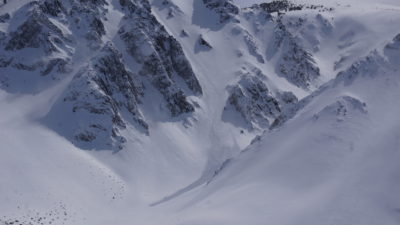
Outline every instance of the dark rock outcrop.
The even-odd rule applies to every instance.
[[[229,96],[224,111],[225,116],[232,110],[238,113],[248,125],[247,129],[263,130],[271,127],[276,120],[284,115],[293,113],[296,109],[298,101],[297,97],[291,92],[270,91],[266,84],[267,78],[257,67],[250,67],[250,70],[246,69],[240,72],[240,78],[237,83],[228,87]]]
[[[267,3],[261,3],[260,6],[261,8],[269,13],[280,12],[289,11],[300,10],[304,7],[300,5],[297,5],[289,1],[285,0],[277,0]]]
[[[207,49],[211,49],[213,48],[211,44],[206,40],[205,39],[201,34],[198,39],[198,44],[201,46],[206,48]]]
[[[58,73],[66,73],[70,71],[71,69],[67,66],[69,65],[69,61],[65,59],[61,58],[52,58],[54,59],[50,59],[46,64],[46,67],[41,71],[41,75],[45,76],[49,74],[54,71]]]
[[[26,48],[38,48],[42,49],[46,54],[50,54],[58,51],[57,45],[62,44],[66,39],[63,34],[61,30],[49,20],[47,16],[42,14],[42,13],[37,7],[25,22],[17,28],[18,29],[10,34],[10,39],[6,45],[4,50],[11,51],[20,50]]]
[[[234,18],[235,15],[239,14],[239,8],[231,1],[233,0],[203,0],[203,2],[207,8],[216,12],[219,16],[219,21],[221,24],[225,23],[233,18]]]
[[[128,52],[136,62],[142,65],[139,74],[148,79],[151,84],[161,93],[172,116],[178,116],[182,114],[194,111],[194,106],[187,99],[188,94],[202,95],[202,89],[196,77],[188,60],[187,60],[182,48],[176,39],[170,35],[151,13],[150,4],[146,1],[139,1],[136,3],[126,0],[120,0],[121,6],[125,9],[127,13],[124,19],[124,24],[119,31],[119,35],[127,47]],[[184,89],[177,84],[179,79],[183,80],[187,87],[192,93],[186,93]]]
[[[79,35],[70,37],[66,29],[80,29],[85,28],[83,34],[88,40],[87,45],[98,49],[102,42],[101,38],[105,33],[105,28],[100,18],[104,17],[105,8],[101,8],[107,3],[104,1],[84,1],[72,0],[67,3],[59,0],[45,0],[41,1],[34,1],[29,3],[20,9],[19,14],[26,14],[26,20],[14,30],[0,40],[0,44],[4,42],[4,49],[9,52],[9,57],[1,61],[9,61],[13,58],[26,58],[25,49],[37,49],[37,55],[33,56],[29,59],[29,65],[25,62],[14,62],[13,68],[25,70],[29,67],[32,72],[40,68],[40,74],[46,75],[53,71],[53,67],[58,67],[57,72],[62,74],[70,70],[65,67],[70,60]]]
[[[9,19],[10,21],[10,17],[11,18],[9,13],[5,13],[7,14],[0,15],[0,23],[4,23],[8,21]]]
[[[88,40],[94,40],[98,47],[102,36],[105,35],[105,29],[101,18],[103,18],[106,11],[104,7],[107,3],[106,1],[71,0],[68,4],[59,0],[44,0],[42,1],[36,1],[28,3],[27,18],[25,22],[20,25],[17,29],[10,34],[10,39],[4,48],[8,51],[20,50],[26,48],[41,48],[48,54],[58,51],[60,46],[62,46],[71,41],[65,35],[60,28],[49,19],[49,18],[53,17],[59,20],[60,23],[73,28],[85,30],[84,34]],[[96,46],[92,43],[88,44],[92,46]],[[67,7],[63,5],[63,3],[68,5]]]
[[[287,0],[276,0],[266,3],[262,3],[258,5],[264,10],[269,13],[278,13],[278,14],[291,11],[296,11],[306,9],[310,9],[324,11],[332,11],[333,9],[334,8],[329,8],[322,6],[324,5],[304,4],[297,4]]]
[[[264,57],[262,55],[259,51],[259,49],[255,40],[253,36],[247,31],[245,31],[244,34],[244,40],[248,48],[249,53],[256,58],[259,63],[265,63]]]
[[[66,11],[60,0],[45,0],[39,7],[43,13],[56,17],[61,13],[65,13]]]
[[[129,122],[145,133],[148,133],[148,126],[143,117],[139,109],[140,99],[143,95],[143,89],[142,84],[137,82],[134,74],[130,72],[125,68],[122,56],[112,44],[108,43],[101,51],[98,55],[91,59],[89,65],[76,74],[62,97],[63,100],[56,105],[48,115],[47,123],[57,131],[72,139],[74,143],[80,147],[88,149],[94,148],[105,149],[122,149],[126,140],[120,132],[127,127],[127,122]],[[66,121],[58,121],[60,114],[69,119]]]
[[[251,126],[253,128],[267,128],[272,120],[280,114],[281,110],[278,101],[272,96],[267,87],[259,78],[245,75],[240,80],[237,85],[230,87],[230,94],[228,100],[228,104],[232,105]]]
[[[279,20],[274,32],[273,40],[269,46],[267,55],[270,60],[273,57],[278,57],[276,68],[277,74],[287,79],[291,83],[295,85],[304,89],[308,89],[310,85],[314,80],[320,76],[320,70],[316,64],[311,53],[306,50],[300,45],[298,40],[290,33],[282,22]]]
[[[36,93],[58,83],[67,76],[71,76],[71,81],[64,79],[68,84],[48,114],[42,119],[48,126],[70,140],[76,145],[85,149],[110,149],[117,150],[123,148],[128,132],[137,132],[148,135],[149,127],[141,111],[148,108],[143,101],[146,93],[166,111],[167,117],[175,117],[195,111],[195,104],[190,101],[188,96],[198,96],[203,94],[201,86],[180,44],[158,21],[152,13],[149,0],[118,0],[114,6],[124,15],[118,26],[117,36],[123,41],[117,44],[104,43],[108,30],[106,23],[112,16],[106,0],[40,0],[29,2],[12,15],[21,15],[18,19],[7,14],[0,16],[1,23],[17,24],[16,28],[10,25],[11,31],[7,33],[0,31],[0,87],[12,92]],[[177,13],[178,9],[168,1],[164,1],[163,5],[174,8]],[[145,92],[146,88],[160,93]],[[128,131],[127,126],[137,128]],[[149,88],[148,84],[152,85],[154,89]],[[23,18],[22,22],[16,21]]]

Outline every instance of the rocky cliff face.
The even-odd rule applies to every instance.
[[[238,83],[228,87],[229,95],[224,113],[232,107],[236,111],[237,111],[251,129],[267,129],[277,118],[286,113],[299,101],[294,94],[290,92],[282,92],[274,93],[270,91],[266,84],[268,82],[266,77],[258,68],[254,68],[249,71],[241,72],[241,73]]]
[[[259,78],[246,75],[243,75],[237,85],[232,86],[230,91],[230,95],[228,99],[228,104],[232,105],[249,124],[250,124],[251,128],[265,128],[269,127],[271,121],[281,113],[281,110],[278,101],[272,96],[267,87]]]
[[[48,125],[80,147],[88,149],[121,149],[126,139],[122,133],[127,126],[133,126],[143,134],[149,134],[147,122],[141,110],[144,96],[154,94],[146,91],[148,83],[163,97],[155,100],[165,109],[165,114],[175,117],[196,111],[193,103],[188,100],[189,95],[202,95],[202,89],[198,80],[178,41],[166,31],[152,13],[149,2],[144,0],[122,0],[114,2],[119,4],[111,6],[109,1],[70,0],[66,1],[52,0],[43,0],[29,2],[17,12],[24,20],[8,33],[0,32],[0,42],[2,50],[0,54],[0,83],[2,88],[10,92],[37,92],[48,86],[54,85],[65,79],[71,80],[44,120]],[[121,17],[117,28],[116,35],[106,28],[104,24]],[[14,23],[19,18],[2,15],[1,21]],[[61,114],[66,120],[59,120]]]
[[[180,45],[175,38],[167,33],[165,29],[156,19],[151,13],[150,5],[146,0],[140,3],[142,7],[138,8],[132,1],[120,1],[123,8],[127,13],[123,20],[123,25],[118,32],[121,38],[127,47],[129,55],[137,62],[143,65],[138,73],[143,76],[161,93],[172,116],[178,116],[185,113],[189,113],[194,111],[194,106],[186,99],[188,94],[201,95],[202,89],[194,73],[190,64],[186,58]],[[180,87],[177,83],[179,79],[183,80],[187,87],[192,93],[184,93],[184,87]]]
[[[122,149],[126,140],[126,128],[132,126],[141,134],[151,135],[146,110],[154,110],[154,105],[158,105],[160,113],[177,121],[192,115],[198,106],[189,96],[202,97],[203,89],[180,43],[178,38],[190,39],[192,35],[182,29],[181,37],[173,37],[154,15],[149,0],[139,0],[92,1],[86,0],[40,0],[30,2],[17,11],[16,15],[5,14],[0,16],[0,23],[15,24],[6,32],[0,31],[0,42],[2,50],[0,54],[0,86],[9,92],[37,93],[46,88],[63,82],[67,83],[47,116],[43,119],[47,125],[79,146],[88,149]],[[267,76],[281,76],[294,85],[308,91],[321,74],[312,54],[301,29],[307,26],[301,21],[285,19],[284,15],[272,15],[276,12],[302,10],[285,1],[255,6],[243,17],[255,27],[245,27],[240,23],[241,11],[231,0],[203,0],[201,4],[218,15],[221,30],[231,22],[235,25],[231,32],[236,36],[241,35],[241,42],[258,64],[273,64],[275,71],[265,75],[255,66],[248,72],[241,74],[238,79],[229,86],[225,108],[231,108],[244,119],[251,129],[260,130],[270,127],[273,122],[287,112],[291,111],[297,100],[296,96],[288,90],[271,87]],[[205,54],[210,54],[214,51],[219,51],[219,47],[200,33],[192,36],[196,39],[193,48],[200,46]],[[164,0],[154,2],[157,8],[168,10],[168,19],[184,14],[174,2]],[[263,26],[274,27],[269,41],[262,39]],[[69,119],[59,122],[59,115]]]
[[[27,4],[17,11],[17,15],[10,19],[10,23],[20,25],[11,28],[8,34],[4,33],[2,47],[4,50],[0,56],[3,68],[8,67],[12,67],[6,73],[3,78],[3,86],[13,86],[12,89],[18,89],[18,83],[13,85],[9,83],[19,78],[26,79],[22,77],[23,71],[28,71],[42,75],[48,75],[53,72],[52,79],[61,79],[60,74],[69,72],[71,69],[67,67],[77,50],[78,45],[87,45],[92,49],[98,49],[102,44],[101,38],[105,33],[104,26],[102,21],[106,12],[105,6],[108,4],[104,1],[78,1],[72,0],[63,2],[56,0],[45,0],[41,1],[33,1]],[[29,80],[36,83],[44,83],[44,79],[34,79],[32,75]],[[86,40],[84,44],[77,42],[82,42],[81,37]],[[12,75],[17,72],[20,75]],[[18,20],[23,19],[22,23]]]
[[[262,57],[265,57],[265,61],[272,63],[275,67],[275,73],[284,78],[290,83],[307,91],[316,87],[321,74],[320,69],[315,60],[315,54],[319,52],[322,41],[331,37],[334,28],[329,19],[323,13],[334,9],[324,7],[319,5],[301,5],[292,3],[289,1],[272,1],[274,2],[254,5],[243,10],[244,18],[253,25],[254,31],[248,32],[247,42],[252,55],[256,56],[259,62],[262,62]],[[254,40],[261,42],[261,46],[267,48],[260,55],[254,45]],[[292,11],[298,11],[305,10],[310,11],[309,15],[300,14]]]
[[[203,0],[203,2],[207,8],[208,8],[216,12],[219,16],[219,22],[222,24],[233,18],[234,18],[235,15],[239,14],[239,8],[234,4],[233,4],[232,0]]]
[[[286,1],[274,1],[270,3],[265,3],[244,9],[243,13],[244,17],[253,27],[248,28],[238,25],[232,30],[233,34],[242,36],[249,55],[254,57],[259,64],[272,64],[274,71],[270,74],[264,74],[258,69],[253,68],[240,75],[239,81],[228,88],[229,95],[224,114],[231,108],[241,116],[251,129],[264,129],[274,127],[284,118],[293,115],[299,106],[297,97],[288,89],[278,89],[272,85],[272,81],[267,78],[276,75],[285,79],[291,84],[308,92],[318,86],[318,80],[321,76],[319,67],[315,61],[313,54],[319,51],[320,40],[330,35],[333,28],[330,22],[319,13],[315,16],[305,17],[296,15],[286,15],[287,12],[305,9],[317,11],[330,10],[322,6],[312,5],[299,5]],[[274,88],[268,88],[269,84]],[[243,53],[239,53],[242,58]]]
[[[277,58],[276,71],[277,74],[283,77],[293,84],[299,87],[306,89],[309,87],[312,82],[320,76],[320,70],[316,64],[311,53],[304,49],[304,47],[299,44],[300,40],[293,36],[288,30],[281,20],[278,20],[275,29],[272,43],[269,47],[269,58],[275,57]]]
[[[49,126],[71,139],[78,146],[84,148],[91,148],[93,145],[100,149],[122,149],[126,139],[121,133],[129,124],[133,125],[142,132],[148,134],[148,126],[139,108],[141,102],[141,98],[144,94],[142,84],[138,80],[136,75],[126,69],[121,53],[115,47],[112,43],[107,43],[96,56],[91,59],[88,64],[84,67],[74,76],[72,81],[61,97],[62,101],[55,105],[48,115],[46,119]],[[67,120],[59,121],[61,115]]]
[[[348,86],[357,80],[367,77],[371,78],[375,77],[379,74],[383,74],[392,73],[398,70],[399,66],[400,44],[400,35],[396,35],[391,42],[385,45],[382,51],[373,50],[366,56],[356,61],[345,70],[339,72],[335,78],[322,86],[315,92],[292,105],[288,111],[277,118],[272,125],[273,128],[281,125],[296,115],[296,113],[305,107],[314,99],[323,94],[326,90],[334,88],[341,85]],[[329,114],[328,111],[330,111],[330,114],[340,122],[345,119],[346,116],[353,111],[357,111],[365,114],[368,112],[366,103],[362,102],[361,100],[354,97],[345,95],[340,97],[337,101],[326,107],[322,112]],[[320,115],[316,114],[313,119],[318,119]]]

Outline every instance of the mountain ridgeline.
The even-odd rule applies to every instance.
[[[105,148],[121,149],[125,139],[119,132],[130,123],[143,133],[149,134],[146,118],[141,109],[144,95],[151,95],[155,91],[159,97],[155,98],[165,110],[165,114],[175,117],[187,116],[195,111],[195,105],[186,97],[191,95],[202,96],[202,89],[197,78],[178,41],[166,31],[153,15],[148,1],[137,1],[121,0],[116,7],[121,15],[113,15],[108,1],[93,1],[73,0],[69,1],[46,0],[29,2],[16,13],[25,20],[8,33],[1,33],[2,54],[0,59],[2,72],[1,85],[6,91],[34,93],[39,92],[41,87],[54,85],[59,81],[72,74],[71,82],[43,121],[78,145],[101,149]],[[114,16],[121,17],[115,34],[105,28],[104,22]],[[17,23],[18,16],[11,18],[4,16],[11,23]],[[27,86],[20,85],[19,79],[28,82]]]
[[[245,224],[260,225],[400,225],[400,150],[400,102],[400,17],[398,0],[275,0],[249,5],[247,0],[8,0],[6,4],[0,1],[0,178],[0,225],[66,224],[71,225],[156,225],[241,225]]]
[[[153,13],[150,2],[146,0],[93,1],[83,0],[40,0],[29,1],[12,15],[6,14],[0,16],[0,22],[10,24],[6,32],[0,31],[0,87],[10,93],[35,94],[61,83],[68,83],[57,98],[49,111],[41,120],[45,124],[83,149],[105,149],[122,150],[127,139],[125,129],[133,127],[139,135],[151,136],[150,121],[163,121],[184,122],[191,118],[196,118],[196,112],[202,106],[197,102],[205,94],[199,79],[200,74],[193,69],[194,58],[189,59],[186,55],[190,48],[184,49],[179,40],[190,35],[183,29],[179,37],[171,34]],[[319,13],[313,18],[286,16],[285,12],[296,11],[304,9],[319,12],[335,10],[324,6],[298,5],[285,1],[275,1],[241,9],[229,0],[201,0],[193,6],[201,4],[208,13],[215,16],[214,27],[231,26],[233,36],[242,37],[241,42],[247,47],[246,52],[257,61],[244,60],[233,76],[240,76],[236,80],[225,85],[227,95],[222,118],[235,114],[245,122],[238,127],[250,132],[268,129],[277,119],[293,113],[293,108],[301,96],[282,86],[278,86],[267,77],[275,76],[284,79],[291,85],[308,94],[319,86],[320,69],[312,54],[318,53],[320,40],[328,37],[333,28],[329,20]],[[154,4],[169,10],[169,19],[173,20],[175,15],[184,12],[170,0],[156,0]],[[207,52],[218,51],[219,46],[208,42],[206,37],[200,34],[197,44]],[[259,67],[266,64],[274,68],[273,74],[266,74]],[[242,58],[244,53],[237,49],[237,57]],[[255,27],[245,27],[249,22]],[[313,34],[307,32],[311,27]]]

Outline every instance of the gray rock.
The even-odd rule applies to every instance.
[[[45,76],[51,73],[52,72],[62,73],[66,73],[70,71],[70,68],[68,67],[69,63],[69,61],[65,59],[61,58],[53,58],[55,59],[50,59],[45,68],[41,71],[41,75]]]
[[[130,72],[125,68],[122,56],[112,44],[108,43],[101,51],[100,54],[93,58],[88,66],[77,73],[62,98],[63,100],[54,106],[47,118],[48,125],[63,135],[69,137],[76,145],[85,149],[112,149],[117,150],[122,149],[126,140],[120,132],[130,123],[136,126],[138,130],[148,134],[148,126],[142,114],[139,109],[140,99],[143,95],[143,89],[142,84],[137,82],[134,74]],[[67,118],[71,118],[67,121],[58,121],[60,114]]]
[[[198,39],[198,43],[199,45],[208,49],[212,49],[213,48],[211,44],[206,40],[205,39],[201,34]]]
[[[124,19],[125,24],[119,31],[119,35],[127,47],[128,52],[142,67],[139,73],[144,77],[161,93],[172,116],[178,116],[182,114],[194,111],[194,106],[188,101],[186,96],[191,93],[185,93],[184,89],[177,84],[177,78],[182,79],[192,93],[198,95],[202,95],[202,89],[195,75],[189,62],[184,54],[182,48],[175,38],[168,34],[164,27],[160,24],[152,14],[148,2],[144,1],[140,1],[135,4],[130,1],[121,0],[119,4],[127,10],[127,15]]]
[[[9,13],[5,13],[7,14],[0,15],[0,23],[4,23],[8,21],[9,19],[10,21],[10,17],[11,18]]]
[[[276,68],[277,74],[287,79],[291,83],[295,85],[304,89],[308,89],[310,85],[314,80],[320,76],[320,70],[316,64],[313,58],[312,54],[307,51],[300,45],[298,40],[287,30],[284,24],[279,20],[274,33],[274,41],[270,45],[268,49],[268,58],[278,57]]]
[[[207,8],[208,8],[216,12],[219,16],[219,21],[221,24],[225,23],[233,18],[234,18],[235,15],[239,14],[239,8],[234,4],[232,0],[203,0],[203,2]]]
[[[280,115],[281,111],[281,107],[277,99],[274,97],[265,84],[260,78],[251,74],[246,74],[241,76],[238,84],[229,87],[229,96],[227,104],[233,106],[236,111],[240,113],[243,118],[250,126],[253,129],[262,128],[260,129],[268,128],[274,119]]]
[[[21,25],[15,31],[10,34],[10,39],[6,45],[4,50],[11,51],[20,50],[26,48],[39,48],[43,49],[46,54],[50,54],[58,51],[56,42],[63,42],[65,39],[63,35],[61,30],[55,25],[44,15],[37,9],[34,10],[27,20]]]
[[[56,17],[61,13],[63,12],[64,14],[66,11],[66,10],[62,4],[63,3],[59,0],[45,0],[41,5],[40,3],[40,8],[43,13]]]

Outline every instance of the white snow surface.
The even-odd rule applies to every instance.
[[[246,19],[246,8],[237,17],[242,23],[229,23],[221,27],[215,21],[216,15],[200,4],[201,0],[170,0],[182,11],[169,18],[167,9],[159,7],[160,0],[152,0],[153,14],[181,44],[202,86],[204,95],[200,97],[191,97],[201,105],[194,117],[184,123],[168,121],[149,121],[151,136],[140,136],[131,127],[125,131],[129,137],[126,148],[120,152],[104,151],[90,151],[79,149],[62,136],[40,123],[40,119],[48,113],[57,98],[71,81],[71,75],[54,85],[43,87],[41,91],[29,94],[0,92],[0,223],[18,220],[21,224],[116,225],[140,224],[191,225],[301,225],[306,224],[333,225],[399,225],[400,221],[400,99],[399,53],[386,53],[383,48],[400,32],[400,4],[395,0],[363,1],[312,1],[334,7],[334,11],[319,13],[333,25],[329,35],[311,34],[312,38],[318,39],[319,50],[313,53],[322,75],[310,90],[302,90],[275,74],[273,62],[260,63],[250,52],[242,36],[247,32],[253,34],[259,52],[265,56],[272,31],[271,25],[259,23],[256,16]],[[265,74],[267,87],[274,91],[289,90],[305,103],[298,113],[280,127],[265,131],[248,131],[221,118],[228,95],[226,87],[239,81],[238,72],[250,70],[255,66]],[[110,5],[110,18],[106,26],[106,40],[112,40],[116,34],[115,23],[119,23],[122,15]],[[348,68],[367,56],[374,62],[352,78]],[[305,10],[288,13],[287,18],[306,17],[312,28],[318,12]],[[28,1],[10,0],[8,4],[0,7],[0,15],[6,12],[12,13]],[[196,45],[200,34],[214,47],[205,52]],[[73,59],[75,63],[85,62],[89,57],[82,48]],[[247,6],[250,1],[238,0],[240,6]],[[335,71],[334,66],[342,57],[342,65]],[[0,31],[9,29],[7,24],[0,24]],[[188,37],[181,37],[182,28],[188,33]],[[312,42],[305,42],[306,46],[312,51]]]

